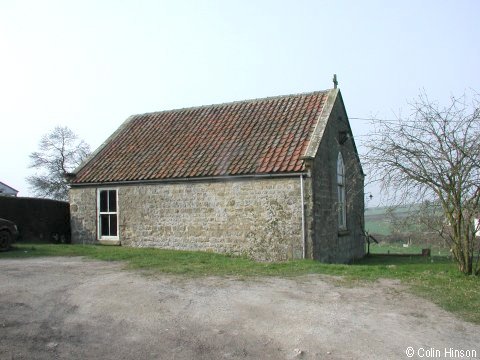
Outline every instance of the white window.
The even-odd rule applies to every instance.
[[[98,236],[99,240],[118,240],[118,199],[117,195],[118,193],[117,189],[98,189],[97,193],[98,225]]]
[[[338,225],[339,229],[346,229],[346,212],[345,179],[345,169],[342,154],[339,152],[337,160],[337,180],[338,202]]]

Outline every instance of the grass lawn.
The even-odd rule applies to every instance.
[[[417,255],[422,253],[422,248],[429,248],[431,251],[431,255],[436,256],[443,256],[447,257],[451,254],[447,248],[433,247],[430,245],[420,246],[422,245],[411,245],[407,247],[403,247],[402,245],[389,244],[383,243],[378,244],[372,243],[370,246],[370,254],[406,254]]]
[[[432,257],[404,256],[386,256],[374,254],[351,265],[325,264],[310,260],[300,260],[278,263],[261,263],[240,257],[234,257],[210,253],[166,250],[146,248],[134,248],[86,245],[19,244],[11,251],[0,253],[0,263],[2,258],[21,258],[45,256],[84,256],[89,258],[107,261],[125,261],[128,268],[175,274],[183,274],[191,276],[238,276],[242,277],[259,276],[295,276],[307,274],[321,274],[343,276],[346,281],[371,281],[381,278],[399,279],[414,293],[432,301],[447,310],[456,314],[465,320],[480,324],[480,277],[467,276],[460,274],[451,259],[444,254],[438,255],[432,250]]]

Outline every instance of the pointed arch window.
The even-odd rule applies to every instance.
[[[338,197],[337,201],[338,207],[338,225],[339,229],[346,229],[346,202],[345,179],[345,168],[342,154],[339,152],[337,160],[337,187]]]

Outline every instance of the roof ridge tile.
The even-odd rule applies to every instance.
[[[216,103],[196,106],[180,108],[175,108],[136,114],[130,115],[135,117],[147,115],[167,113],[172,113],[184,111],[191,111],[210,108],[213,109],[222,108],[220,107],[227,106],[237,104],[246,104],[264,101],[274,100],[284,98],[290,98],[303,96],[307,96],[317,94],[326,94],[332,89],[325,89],[327,90],[322,90],[307,92],[302,92],[290,94],[280,95],[265,97],[253,98],[220,103]]]

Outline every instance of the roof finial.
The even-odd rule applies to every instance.
[[[335,73],[333,76],[334,89],[336,89],[338,84],[337,77],[337,76]]]

